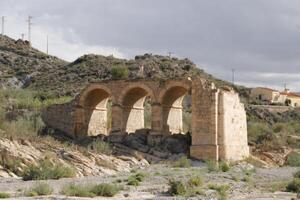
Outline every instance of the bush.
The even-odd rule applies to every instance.
[[[286,163],[287,165],[295,167],[299,167],[300,165],[300,155],[297,153],[291,153],[288,157]]]
[[[227,185],[212,185],[212,184],[208,186],[209,189],[216,190],[218,192],[219,196],[219,200],[226,200],[228,196],[227,191],[229,188],[229,186]]]
[[[267,125],[263,123],[249,123],[248,128],[248,137],[249,141],[257,143],[261,143],[265,135],[269,134],[273,134],[273,129],[272,129]]]
[[[40,196],[49,195],[53,193],[53,189],[46,183],[38,183],[27,191],[25,191],[25,196],[33,197],[34,196]]]
[[[63,194],[67,196],[86,197],[95,197],[96,195],[90,191],[91,189],[90,187],[81,185],[77,185],[72,183],[73,184],[71,184],[64,186],[61,192]]]
[[[294,174],[294,178],[299,178],[300,180],[300,171],[298,171]]]
[[[115,66],[116,67],[112,67],[111,72],[111,74],[113,79],[117,79],[128,78],[129,72],[129,71],[127,67]]]
[[[202,177],[198,176],[197,177],[193,177],[189,179],[187,183],[188,183],[189,186],[193,187],[194,186],[198,187],[203,185],[203,182]]]
[[[186,156],[182,156],[180,159],[175,162],[174,161],[173,167],[175,167],[186,168],[191,167],[191,162]]]
[[[230,170],[230,168],[229,164],[225,162],[221,162],[219,165],[219,169],[223,172],[226,172]]]
[[[120,188],[118,186],[110,184],[99,184],[94,186],[93,186],[91,190],[91,192],[97,196],[112,197],[114,196],[119,192]]]
[[[102,183],[104,184],[93,185],[89,186],[83,185],[70,184],[65,186],[62,190],[61,193],[67,196],[86,197],[93,197],[98,196],[111,197],[115,196],[120,190],[120,187],[116,186],[117,185]]]
[[[0,199],[9,198],[10,198],[10,194],[9,193],[1,192],[0,193]]]
[[[175,195],[184,195],[186,192],[186,188],[184,184],[185,183],[180,182],[182,181],[177,181],[171,180],[169,182],[170,190],[169,188],[169,193],[174,196]]]
[[[220,170],[219,169],[216,161],[212,160],[206,160],[205,163],[207,164],[207,168],[209,172],[216,171]]]
[[[140,185],[140,181],[141,183],[147,175],[148,174],[142,173],[138,173],[134,175],[128,177],[128,183],[126,184],[136,186]]]
[[[112,149],[109,143],[103,141],[99,139],[97,139],[92,142],[92,143],[88,145],[88,149],[96,152],[97,153],[102,153],[107,155],[111,155],[112,153]]]
[[[300,179],[296,178],[295,178],[287,185],[286,190],[289,192],[300,193]]]
[[[54,179],[67,178],[74,177],[75,175],[75,173],[73,169],[69,167],[65,166],[56,165],[52,163],[48,160],[47,159],[39,162],[39,165],[37,166],[32,165],[27,168],[24,172],[23,176],[23,180],[41,180]]]

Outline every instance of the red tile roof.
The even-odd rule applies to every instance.
[[[279,92],[278,91],[270,88],[264,87],[257,87],[257,88],[271,91],[275,92]]]

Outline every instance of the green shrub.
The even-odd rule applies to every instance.
[[[273,131],[276,133],[278,133],[282,131],[285,127],[286,126],[282,123],[278,123],[273,126]]]
[[[29,189],[30,190],[25,191],[25,196],[30,196],[28,197],[36,196],[40,196],[49,195],[53,193],[53,189],[46,183],[37,183],[36,185]]]
[[[230,167],[228,163],[224,162],[220,162],[219,164],[219,168],[222,172],[226,172],[230,170]]]
[[[113,79],[117,79],[128,78],[129,72],[128,68],[127,67],[115,66],[113,68],[112,66],[111,73]]]
[[[299,178],[300,180],[300,171],[298,171],[294,174],[294,178]]]
[[[117,185],[102,183],[104,184],[90,185],[91,186],[85,185],[77,185],[72,183],[63,187],[61,193],[67,196],[86,197],[93,197],[98,196],[111,197],[115,196],[120,190],[120,187],[116,186]]]
[[[92,151],[95,151],[97,153],[102,153],[107,155],[111,155],[112,153],[112,149],[109,143],[103,141],[99,139],[97,139],[92,142],[92,143],[88,145],[88,149]]]
[[[91,190],[91,192],[97,196],[112,197],[114,196],[119,192],[120,188],[118,186],[110,184],[99,184],[94,186],[93,186]]]
[[[130,185],[135,186],[139,186],[140,185],[140,181],[139,181],[134,177],[130,176],[127,181],[127,184]]]
[[[205,162],[207,166],[207,168],[209,172],[218,171],[219,170],[218,165],[218,163],[216,161],[212,160],[208,159],[210,160],[206,160]]]
[[[173,167],[175,167],[186,168],[191,167],[191,162],[186,156],[182,156],[180,159],[174,162]]]
[[[189,186],[194,187],[194,186],[198,187],[203,185],[203,182],[202,177],[198,176],[194,177],[192,177],[187,181],[189,182],[187,182]]]
[[[27,168],[24,172],[23,176],[23,180],[39,180],[56,179],[74,177],[75,175],[75,171],[71,168],[66,166],[56,165],[54,164],[50,161],[46,159],[39,162],[38,166],[32,165]]]
[[[12,196],[8,193],[2,192],[0,192],[0,199],[9,198]]]
[[[207,187],[210,189],[215,190],[218,192],[219,196],[219,200],[226,200],[228,197],[227,191],[229,188],[229,186],[227,185],[221,185],[211,184]]]
[[[286,190],[289,192],[300,193],[300,179],[296,178],[295,178],[287,185]]]
[[[141,183],[147,175],[148,174],[142,173],[137,173],[137,174],[129,176],[127,182],[128,180],[127,184],[130,185],[136,186],[140,185],[140,181]]]
[[[264,137],[266,135],[271,133],[272,135],[273,131],[267,124],[263,123],[249,123],[248,128],[248,137],[249,141],[257,143],[260,143]]]
[[[93,197],[97,196],[95,194],[91,192],[91,187],[86,186],[82,185],[77,185],[73,183],[65,186],[64,186],[61,192],[63,194],[67,196],[85,197]]]
[[[295,167],[300,167],[300,155],[297,153],[291,153],[288,157],[286,163],[287,165]]]
[[[184,184],[185,183],[180,182],[182,181],[177,181],[171,180],[169,182],[170,190],[169,188],[169,193],[174,196],[175,195],[184,195],[186,192],[186,188]]]

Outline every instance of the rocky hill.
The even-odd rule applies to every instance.
[[[18,40],[14,40],[6,36],[0,36],[0,83],[2,87],[25,88],[50,92],[61,95],[73,95],[80,91],[88,82],[92,82],[111,79],[132,79],[143,78],[160,79],[192,76],[199,75],[213,81],[219,86],[227,85],[228,86],[233,86],[229,83],[218,79],[204,72],[188,59],[171,58],[167,56],[163,56],[148,54],[141,55],[129,60],[115,58],[111,56],[105,57],[105,56],[89,54],[81,57],[70,63],[53,56],[50,56],[31,47],[27,41]],[[246,88],[241,87],[235,88],[242,91]],[[245,96],[246,92],[241,92]]]
[[[36,77],[40,76],[44,76],[46,74],[51,74],[59,68],[67,64],[67,62],[53,56],[46,55],[46,54],[41,52],[36,49],[32,48],[27,41],[18,40],[14,40],[6,36],[0,36],[0,84],[2,87],[23,88],[28,87],[35,81]]]

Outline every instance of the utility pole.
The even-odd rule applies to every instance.
[[[172,52],[167,52],[168,54],[169,59],[171,59],[172,54],[175,54]]]
[[[28,21],[28,40],[30,44],[31,42],[31,24],[32,26],[31,19],[32,21],[32,16],[29,15],[28,18],[27,23]]]
[[[24,41],[25,34],[23,32],[21,35],[21,39]]]
[[[235,82],[235,69],[232,69],[232,83],[234,86]]]
[[[47,56],[48,54],[48,49],[49,45],[48,38],[48,33],[47,36],[47,42],[46,46],[47,44],[46,48]]]
[[[2,18],[1,22],[2,20],[2,29],[1,34],[4,35],[4,26],[5,20],[5,16],[2,16],[1,20]]]

